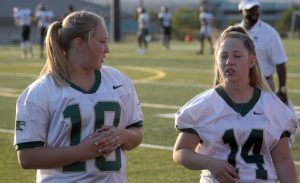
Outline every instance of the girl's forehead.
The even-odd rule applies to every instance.
[[[220,44],[220,48],[218,49],[223,50],[229,50],[236,49],[241,50],[246,49],[244,45],[243,44],[242,40],[235,38],[228,38],[224,39]]]
[[[108,32],[107,31],[106,26],[100,23],[95,29],[96,34],[97,34],[102,37],[103,35],[104,37],[108,36]]]

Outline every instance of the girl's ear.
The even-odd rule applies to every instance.
[[[84,42],[81,38],[77,37],[78,38],[74,38],[71,43],[73,46],[75,48],[80,51],[81,50],[83,49]]]
[[[250,55],[250,58],[249,61],[250,59],[249,68],[255,67],[254,66],[257,61],[257,57],[254,55]]]

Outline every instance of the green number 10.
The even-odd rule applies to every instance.
[[[118,102],[99,102],[94,106],[95,118],[95,130],[102,127],[104,124],[105,112],[109,112],[113,111],[115,113],[114,117],[113,126],[118,127],[120,120],[120,116],[121,108]],[[71,135],[70,140],[70,145],[72,146],[76,145],[80,143],[81,135],[81,119],[80,108],[78,104],[74,104],[66,107],[63,113],[64,118],[70,118],[72,123]],[[95,159],[95,166],[101,171],[119,171],[121,167],[121,158],[120,147],[115,150],[115,161],[108,161],[103,157],[99,157]],[[80,162],[76,162],[65,166],[63,166],[63,171],[67,172],[86,171],[86,164],[85,160]]]

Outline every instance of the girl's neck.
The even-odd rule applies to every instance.
[[[78,71],[73,71],[73,73],[71,75],[71,82],[83,89],[87,91],[89,91],[93,86],[95,82],[95,71],[89,71],[82,70]]]
[[[222,87],[226,93],[231,99],[233,102],[238,103],[248,103],[252,97],[253,95],[254,88],[251,86],[247,84],[248,85],[222,85]]]

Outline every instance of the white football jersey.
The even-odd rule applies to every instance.
[[[208,12],[203,12],[199,14],[199,20],[201,24],[200,33],[201,34],[205,36],[211,36],[212,32],[212,30],[211,25],[212,27],[213,14],[212,14]]]
[[[37,11],[35,15],[38,21],[38,27],[49,27],[47,26],[51,23],[53,16],[54,16],[52,11],[48,10],[41,10]]]
[[[172,16],[170,12],[161,12],[158,14],[158,18],[162,20],[162,25],[165,27],[171,27],[172,21]]]
[[[90,91],[86,91],[71,83],[70,86],[58,86],[51,75],[48,75],[39,79],[26,88],[17,101],[16,118],[16,127],[14,140],[14,144],[17,150],[24,148],[31,148],[39,146],[54,147],[61,147],[77,145],[77,144],[103,125],[112,125],[118,128],[124,129],[133,126],[138,127],[142,127],[143,121],[143,116],[137,95],[133,85],[129,78],[119,71],[111,67],[103,66],[100,70],[95,71],[96,77],[96,82]],[[127,182],[125,169],[127,160],[125,152],[120,147],[106,158],[101,157],[81,162],[77,162],[63,167],[58,167],[55,169],[39,169],[37,172],[37,182],[50,183],[55,183],[62,182],[66,183],[83,182],[95,183],[120,182]]]
[[[150,25],[150,18],[148,14],[149,13],[141,13],[138,17],[138,28],[141,29],[148,29]]]
[[[274,167],[270,153],[282,137],[295,133],[297,126],[297,119],[293,112],[274,95],[269,92],[255,89],[252,99],[248,103],[242,104],[235,104],[219,86],[218,88],[208,90],[192,99],[179,110],[175,116],[175,127],[179,130],[192,130],[201,138],[201,147],[197,148],[198,153],[220,159],[226,160],[237,169],[240,176],[239,182],[253,182],[276,183],[277,177],[276,171]],[[218,183],[209,170],[203,170],[201,176],[200,183]],[[241,118],[237,113],[240,112]]]
[[[21,8],[23,9],[20,9],[13,13],[13,15],[15,22],[17,26],[29,26],[31,23],[31,10],[26,8]]]

